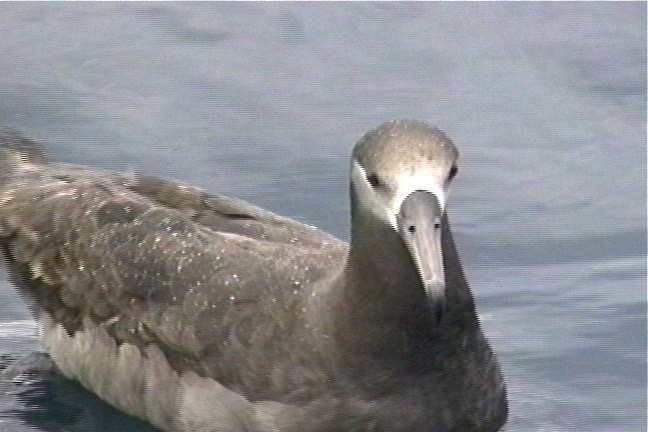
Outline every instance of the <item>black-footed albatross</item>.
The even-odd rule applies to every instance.
[[[443,132],[420,121],[393,121],[367,133],[354,148],[350,168],[351,226],[350,245],[318,230],[238,200],[216,195],[178,182],[137,175],[125,175],[51,162],[37,144],[10,131],[0,136],[0,247],[15,281],[41,326],[44,346],[61,371],[123,411],[146,420],[165,431],[184,432],[489,432],[499,430],[507,418],[506,390],[498,362],[480,328],[469,286],[465,280],[445,209],[448,190],[457,170],[458,151]]]

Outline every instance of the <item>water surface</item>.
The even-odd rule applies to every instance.
[[[219,193],[236,196],[346,238],[348,230],[347,168],[350,148],[366,130],[393,118],[416,118],[436,124],[452,137],[461,150],[461,168],[449,202],[453,226],[486,332],[500,357],[509,386],[512,413],[506,431],[645,431],[646,410],[646,3],[607,3],[377,3],[309,4],[271,3],[0,4],[0,125],[11,126],[45,142],[47,150],[59,160],[180,179]],[[11,432],[42,431],[147,431],[147,426],[113,410],[74,383],[46,374],[6,375],[0,382],[0,430]],[[37,331],[24,304],[0,272],[0,369],[8,368],[25,355],[39,350]]]

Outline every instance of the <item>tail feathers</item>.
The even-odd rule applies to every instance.
[[[38,143],[22,136],[17,130],[6,128],[0,130],[0,185],[7,179],[16,173],[20,168],[26,164],[45,164],[50,161]]]
[[[4,155],[14,154],[17,155],[26,162],[35,163],[47,163],[49,160],[39,143],[22,136],[18,131],[8,128],[0,129],[0,151],[4,157]]]

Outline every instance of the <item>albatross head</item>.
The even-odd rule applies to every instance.
[[[441,237],[444,211],[450,184],[457,171],[458,150],[443,132],[422,122],[412,121],[394,121],[382,125],[366,134],[358,143],[353,152],[351,166],[351,184],[353,199],[354,214],[361,213],[364,218],[370,218],[392,230],[402,241],[417,271],[435,321],[440,322],[445,306],[445,280]]]

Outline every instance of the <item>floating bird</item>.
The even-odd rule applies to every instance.
[[[125,175],[52,162],[36,143],[11,131],[0,136],[0,246],[15,283],[41,325],[43,345],[61,371],[113,405],[166,431],[183,432],[489,432],[499,430],[507,418],[506,389],[498,362],[480,328],[472,296],[453,241],[446,206],[448,191],[457,172],[458,150],[442,131],[419,121],[393,121],[368,132],[354,148],[350,165],[351,233],[348,244],[314,228],[232,198],[212,194],[183,183],[138,175]]]

